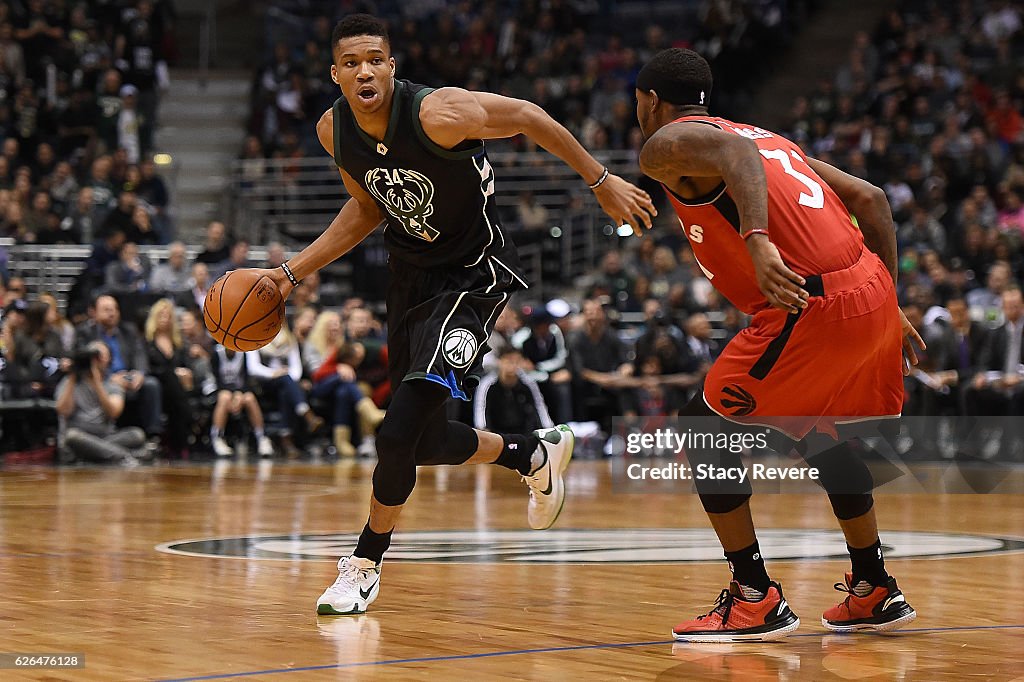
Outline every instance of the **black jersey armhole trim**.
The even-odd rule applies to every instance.
[[[461,160],[474,157],[485,149],[482,141],[463,141],[453,149],[445,149],[436,143],[428,137],[422,127],[419,114],[423,98],[435,90],[434,88],[423,88],[414,94],[411,114],[413,126],[419,140],[430,152],[442,158],[456,160]],[[471,146],[464,148],[458,148],[467,144]]]
[[[339,169],[344,169],[341,159],[341,133],[340,129],[341,123],[341,116],[343,115],[340,110],[342,105],[347,103],[343,96],[337,99],[333,106],[333,133],[334,137],[333,142],[334,150],[333,155],[334,161]]]

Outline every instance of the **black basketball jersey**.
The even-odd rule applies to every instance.
[[[377,143],[358,126],[344,96],[334,103],[334,160],[375,199],[386,215],[385,245],[393,258],[419,268],[454,266],[470,267],[479,264],[490,251],[506,246],[492,197],[494,190],[494,174],[481,140],[467,140],[450,150],[441,147],[428,138],[420,125],[419,112],[422,99],[434,89],[396,79],[388,128],[384,140]]]

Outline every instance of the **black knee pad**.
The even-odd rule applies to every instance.
[[[416,482],[415,444],[410,442],[408,435],[401,433],[401,428],[385,420],[376,437],[376,445],[378,461],[373,473],[373,495],[378,502],[387,506],[403,505],[411,494]]]
[[[856,518],[862,516],[872,509],[873,505],[873,497],[871,493],[863,494],[848,494],[838,493],[828,495],[831,504],[835,515],[840,520],[847,520]]]
[[[806,458],[808,465],[818,469],[819,483],[827,492],[836,517],[841,520],[846,520],[856,518],[868,512],[873,506],[872,490],[874,486],[872,474],[860,456],[856,454],[846,442]]]
[[[874,481],[871,473],[861,457],[857,455],[847,443],[839,443],[834,447],[805,458],[808,465],[818,470],[818,483],[831,495],[869,495],[874,487]]]
[[[710,514],[721,514],[728,513],[738,508],[750,499],[751,493],[742,494],[738,493],[728,494],[706,494],[700,493],[699,498],[706,512]]]

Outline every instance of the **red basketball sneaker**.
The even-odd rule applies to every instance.
[[[886,586],[876,586],[868,595],[860,597],[855,594],[852,583],[852,573],[846,572],[845,583],[835,583],[835,590],[848,593],[846,600],[824,612],[821,623],[828,629],[835,632],[851,632],[868,629],[883,632],[896,630],[913,621],[917,614],[905,599],[894,578],[889,577]]]
[[[787,604],[779,584],[772,582],[766,595],[760,601],[750,601],[743,598],[741,588],[737,582],[731,581],[728,589],[722,590],[712,611],[675,627],[673,631],[674,638],[679,641],[696,642],[769,641],[784,638],[799,627],[800,621]]]

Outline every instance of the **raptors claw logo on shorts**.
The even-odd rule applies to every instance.
[[[442,350],[445,358],[453,367],[463,368],[469,365],[476,356],[478,346],[475,336],[468,330],[464,328],[458,328],[449,332],[444,338],[442,344]]]
[[[723,388],[720,400],[723,407],[728,409],[738,408],[731,412],[731,416],[746,416],[752,414],[757,406],[755,398],[747,391],[736,384],[732,384]]]

